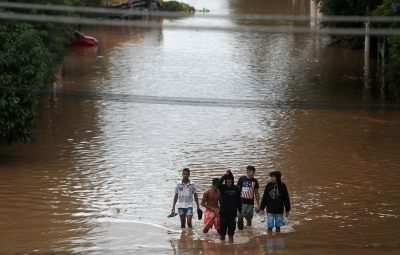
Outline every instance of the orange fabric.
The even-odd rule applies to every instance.
[[[204,217],[204,222],[205,226],[209,226],[210,229],[214,226],[215,229],[218,230],[220,229],[219,214],[219,212],[218,211],[214,211],[208,208],[205,208]]]

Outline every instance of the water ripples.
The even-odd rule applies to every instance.
[[[362,60],[361,54],[349,51],[339,54],[338,49],[326,48],[325,39],[286,35],[245,35],[201,32],[117,29],[113,30],[96,28],[90,31],[103,42],[98,50],[84,55],[73,52],[64,61],[63,82],[50,100],[43,100],[37,131],[38,143],[4,149],[0,162],[0,253],[47,252],[100,253],[187,253],[192,250],[233,253],[242,247],[257,252],[272,251],[284,241],[288,247],[308,252],[307,246],[320,252],[321,247],[330,247],[334,250],[350,240],[352,244],[345,246],[352,252],[354,247],[396,247],[400,215],[398,186],[400,149],[399,117],[396,109],[363,107],[363,99],[353,93],[362,76],[362,67],[354,64]],[[180,232],[178,218],[168,219],[175,185],[179,181],[182,167],[189,167],[192,171],[191,179],[198,184],[200,196],[209,186],[212,178],[220,176],[230,167],[238,178],[249,164],[256,166],[262,192],[267,182],[269,170],[280,170],[291,194],[293,209],[282,236],[275,236],[267,243],[264,224],[256,217],[254,227],[238,234],[239,246],[224,246],[214,241],[215,235],[204,236],[200,233],[202,222],[196,220],[194,232]],[[213,5],[231,6],[227,2],[211,1]],[[337,104],[350,101],[350,106],[338,109]],[[329,100],[333,105],[311,104]],[[283,1],[269,1],[279,6]],[[193,22],[188,19],[170,22]]]

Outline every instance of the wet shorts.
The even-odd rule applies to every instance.
[[[244,216],[247,220],[251,220],[253,217],[254,205],[252,204],[242,204],[242,212]]]
[[[274,214],[268,213],[266,217],[267,227],[270,228],[277,227],[281,227],[285,225],[284,217],[283,214]]]
[[[218,230],[220,229],[219,214],[219,212],[218,211],[214,211],[208,208],[205,208],[205,210],[204,215],[205,215],[204,219],[204,223],[206,227],[212,228],[213,225],[215,229]]]
[[[193,216],[193,208],[191,207],[187,208],[178,208],[178,211],[179,215]]]

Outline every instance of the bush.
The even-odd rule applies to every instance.
[[[387,97],[392,100],[400,101],[400,36],[390,36],[385,39],[387,49],[387,53],[385,57],[384,69],[384,73],[385,89]],[[392,3],[394,2],[391,0],[384,0],[383,4],[378,7],[374,12],[374,15],[383,16],[389,16],[400,15],[400,11],[393,10]],[[399,25],[395,23],[389,25],[392,27],[399,28]]]
[[[322,0],[315,0],[316,3],[321,3],[322,5],[321,11],[326,15],[332,16],[333,15],[345,15],[343,16],[355,15],[359,16],[370,15],[375,8],[379,5],[382,4],[383,0]],[[363,47],[364,43],[364,38],[359,36],[344,36],[333,36],[336,43],[344,46],[349,48],[358,49]],[[366,25],[362,22],[338,22],[325,22],[324,25],[330,27],[363,27]]]
[[[384,72],[385,78],[385,89],[391,100],[400,101],[400,36],[391,36],[387,38],[388,45],[388,49],[389,53],[385,63],[385,68]]]
[[[187,12],[194,12],[195,10],[196,9],[188,4],[176,1],[166,1],[168,2],[164,2],[161,7],[161,10],[166,11]]]
[[[0,138],[12,143],[12,142],[21,141],[25,142],[33,138],[32,131],[34,119],[38,102],[38,92],[45,82],[50,68],[49,53],[45,46],[39,33],[30,25],[26,23],[6,22],[0,24],[0,84],[1,88],[0,97]]]
[[[72,26],[52,23],[36,23],[1,21],[0,24],[0,140],[4,140],[12,143],[20,141],[25,142],[32,140],[34,123],[39,97],[39,91],[54,80],[54,73],[63,57],[67,48],[67,44],[73,37],[73,31]],[[13,2],[22,2],[56,4],[79,5],[99,5],[102,0],[16,0]]]

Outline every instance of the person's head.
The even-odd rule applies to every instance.
[[[188,168],[184,168],[182,171],[182,176],[184,179],[188,179],[190,175],[190,170]]]
[[[218,182],[219,182],[219,178],[213,178],[212,181],[212,186],[213,188],[217,188]]]
[[[232,173],[228,175],[227,175],[225,179],[225,183],[227,187],[232,187],[234,184],[234,178]]]
[[[246,172],[247,178],[252,179],[250,178],[254,178],[255,172],[256,170],[254,166],[249,165],[248,167],[247,165]]]
[[[272,183],[278,183],[278,185],[281,181],[281,172],[279,171],[273,171],[269,173],[270,178]]]

